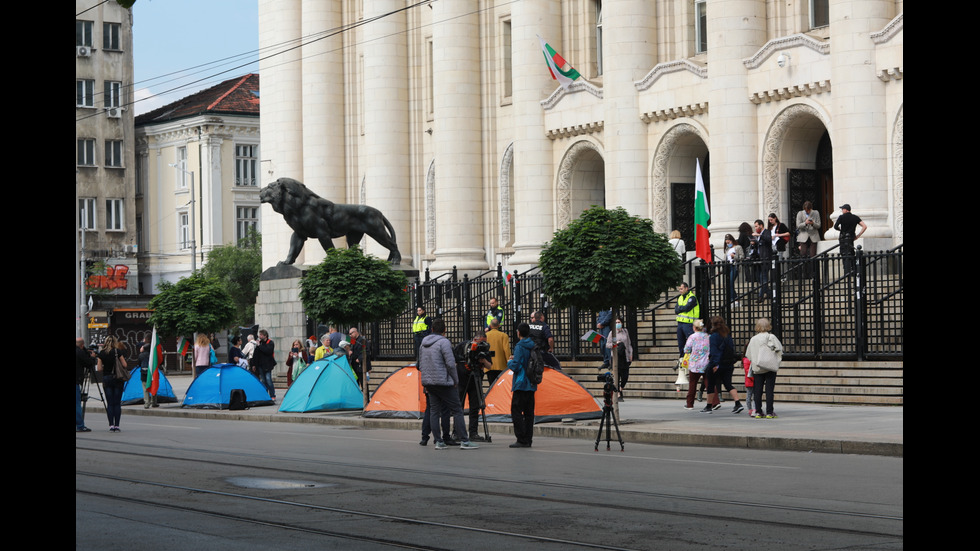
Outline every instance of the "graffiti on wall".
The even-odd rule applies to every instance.
[[[93,275],[88,277],[86,281],[86,286],[88,289],[113,290],[119,289],[126,290],[128,282],[126,276],[129,270],[128,266],[122,264],[118,264],[114,266],[106,266],[106,275]]]

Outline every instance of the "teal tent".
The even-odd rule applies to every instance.
[[[143,385],[140,372],[141,368],[138,366],[131,371],[130,379],[126,382],[122,398],[122,405],[132,405],[144,403]],[[178,401],[171,384],[162,370],[159,373],[159,385],[157,395],[157,403],[175,403]]]
[[[219,409],[228,409],[230,402],[231,393],[233,389],[241,389],[245,392],[246,407],[275,405],[268,392],[256,376],[235,364],[215,364],[199,375],[192,383],[188,389],[181,407],[188,408]]]
[[[279,412],[302,412],[344,410],[358,410],[363,408],[363,398],[355,376],[345,356],[331,356],[312,363],[300,374],[289,388],[280,405]]]

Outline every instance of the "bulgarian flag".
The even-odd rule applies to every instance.
[[[503,278],[503,285],[506,286],[511,282],[513,277],[512,274],[511,275],[509,271],[504,271]]]
[[[586,334],[579,340],[591,342],[598,345],[602,340],[602,335],[594,330],[592,330]]]
[[[710,217],[710,213],[700,166],[696,159],[696,186],[695,209],[695,242],[696,256],[702,259],[706,262],[711,262],[711,253],[709,241],[709,233],[707,228]]]
[[[163,349],[158,337],[156,328],[154,327],[151,340],[150,356],[150,360],[148,368],[148,375],[144,384],[144,388],[148,390],[151,395],[156,396],[159,388],[159,369],[162,363],[163,357]]]
[[[557,80],[563,89],[567,90],[573,81],[581,77],[580,73],[576,70],[559,54],[539,36],[538,36],[544,56],[549,67],[550,72],[554,80]]]
[[[181,336],[177,346],[178,355],[182,357],[186,355],[192,348],[191,343],[185,336]]]

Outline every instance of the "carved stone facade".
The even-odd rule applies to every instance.
[[[650,219],[663,234],[694,223],[677,203],[682,186],[693,186],[697,161],[708,179],[712,240],[718,246],[725,234],[772,211],[786,222],[795,219],[796,198],[812,192],[829,229],[841,203],[850,203],[870,227],[863,239],[866,248],[889,248],[902,242],[903,145],[903,0],[812,0],[788,3],[771,0],[520,0],[458,0],[416,6],[403,0],[260,0],[260,47],[273,47],[329,28],[345,31],[262,62],[263,88],[263,185],[280,177],[295,177],[324,197],[338,202],[365,203],[382,210],[395,226],[404,260],[419,269],[481,271],[500,263],[519,271],[535,264],[542,245],[592,203],[624,209]],[[546,40],[583,75],[566,90],[550,78],[537,37]],[[264,266],[274,265],[289,245],[284,222],[266,215]],[[804,194],[791,187],[790,173],[818,172],[818,185]],[[832,168],[818,167],[817,148],[830,140]],[[307,250],[299,263],[316,264],[323,253]],[[342,95],[316,92],[324,78]],[[330,56],[329,64],[305,53],[309,47]],[[383,258],[386,251],[366,239],[366,250]],[[813,14],[829,13],[827,22]]]

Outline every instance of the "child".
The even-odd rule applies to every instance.
[[[747,357],[743,357],[743,366],[745,373],[745,387],[747,399],[747,403],[750,405],[749,416],[751,418],[755,417],[754,400],[754,378],[751,371],[751,362]]]

